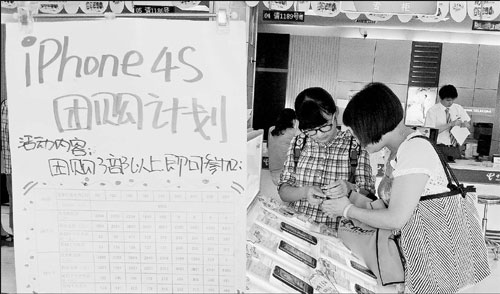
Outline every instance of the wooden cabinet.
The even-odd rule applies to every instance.
[[[377,40],[375,52],[375,60],[373,78],[373,82],[380,82],[390,84],[401,84],[406,85],[408,84],[408,80],[411,55],[412,41],[386,40]]]

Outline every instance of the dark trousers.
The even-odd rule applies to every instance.
[[[441,144],[437,144],[438,149],[439,149],[444,156],[445,159],[449,161],[454,161],[455,159],[459,159],[461,158],[460,147],[458,146],[452,146]]]

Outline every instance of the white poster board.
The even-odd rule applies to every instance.
[[[427,113],[430,108],[436,103],[437,95],[438,90],[437,87],[421,87],[410,86],[408,89],[408,93],[406,102],[405,121],[405,125],[412,126],[424,126]]]
[[[36,23],[32,35],[24,35],[16,24],[7,24],[6,57],[7,84],[14,188],[15,257],[17,292],[60,293],[82,292],[219,293],[245,290],[245,230],[246,208],[242,203],[246,182],[246,51],[244,22],[232,21],[228,30],[218,30],[215,22],[159,20],[120,20]]]

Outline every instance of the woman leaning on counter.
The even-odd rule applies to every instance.
[[[323,202],[323,211],[330,215],[340,215],[358,220],[374,227],[401,231],[400,247],[406,261],[405,270],[405,292],[424,293],[454,293],[482,280],[490,274],[486,248],[473,199],[463,198],[460,194],[452,196],[420,201],[420,197],[449,191],[447,177],[438,156],[430,142],[423,138],[413,138],[421,134],[404,125],[402,107],[399,99],[386,85],[379,83],[371,83],[353,97],[346,108],[343,117],[344,124],[352,129],[358,139],[370,153],[376,152],[386,147],[392,152],[388,162],[385,177],[379,187],[379,195],[388,207],[384,209],[372,210],[354,206],[347,197],[343,197]],[[346,196],[345,189],[338,189],[337,196]]]

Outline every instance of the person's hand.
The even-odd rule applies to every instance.
[[[331,217],[342,216],[344,210],[347,205],[351,204],[351,203],[347,197],[341,197],[336,199],[326,200],[324,201],[321,207],[322,211]]]
[[[460,127],[465,128],[467,127],[467,122],[463,121],[465,122],[461,122],[460,125]]]
[[[306,200],[312,205],[320,205],[326,197],[326,195],[322,192],[320,188],[315,186],[309,186],[304,188],[306,188]]]
[[[322,187],[321,188],[325,194],[328,198],[337,198],[347,196],[348,193],[351,189],[350,184],[343,180],[337,180],[335,181]]]
[[[462,123],[463,122],[459,119],[457,119],[451,122],[451,127],[458,126],[460,126]]]

